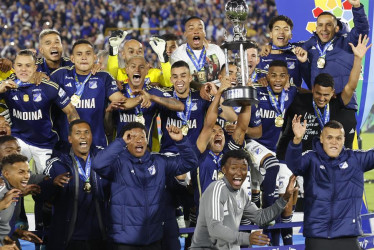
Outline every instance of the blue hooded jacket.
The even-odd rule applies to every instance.
[[[360,213],[364,188],[364,172],[368,171],[374,168],[374,150],[362,151],[347,149],[343,148],[341,152],[337,158],[331,158],[325,152],[318,138],[314,138],[313,145],[313,151],[307,151],[302,155],[302,144],[295,145],[291,140],[286,151],[286,161],[288,168],[296,175],[304,176],[304,189],[305,193],[304,214],[304,229],[303,233],[305,237],[330,238],[346,237],[358,236],[362,234]]]
[[[143,156],[139,158],[132,155],[126,148],[126,144],[122,138],[118,138],[105,149],[98,153],[93,162],[93,169],[101,176],[111,182],[111,195],[109,203],[109,211],[108,234],[110,240],[116,243],[134,245],[147,245],[161,240],[163,232],[163,226],[165,218],[164,203],[165,181],[167,176],[171,177],[180,175],[197,168],[197,158],[187,138],[183,138],[182,140],[175,143],[179,151],[179,155],[168,156],[161,154],[145,152]]]
[[[358,39],[360,34],[364,35],[369,33],[369,25],[367,17],[365,13],[363,5],[358,8],[352,8],[354,27],[349,33],[344,29],[338,31],[335,35],[332,45],[327,49],[325,67],[321,69],[317,67],[317,61],[320,56],[319,51],[316,47],[317,42],[322,43],[316,33],[307,41],[302,46],[308,53],[309,64],[302,64],[302,76],[310,90],[314,83],[315,78],[321,73],[328,73],[334,78],[335,86],[335,93],[341,93],[345,86],[348,82],[351,70],[353,66],[354,56],[351,48],[349,44],[350,43],[357,45]],[[357,97],[355,93],[347,107],[351,109],[357,110]]]

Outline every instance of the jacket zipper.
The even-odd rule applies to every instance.
[[[330,204],[330,210],[331,210],[330,212],[331,216],[330,214],[330,219],[328,233],[328,238],[331,238],[331,231],[334,214],[333,211],[333,203],[335,195],[335,174],[333,170],[332,172],[332,200]],[[331,169],[334,170],[332,165],[329,165],[333,168]]]

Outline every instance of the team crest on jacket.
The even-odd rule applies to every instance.
[[[33,93],[33,101],[36,102],[40,102],[42,100],[41,93],[39,92],[35,93]]]
[[[156,174],[156,170],[154,165],[153,165],[149,167],[148,170],[150,174],[151,175],[155,175]]]
[[[287,65],[288,69],[295,69],[295,62],[287,62]]]
[[[97,87],[97,81],[90,81],[89,84],[89,88],[92,89],[96,89]]]
[[[344,169],[348,168],[348,163],[346,162],[342,162],[344,163],[340,163],[339,166],[340,169]]]

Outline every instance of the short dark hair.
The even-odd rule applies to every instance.
[[[327,128],[340,129],[344,129],[343,125],[339,122],[335,120],[331,120],[325,124],[324,127],[324,128],[329,127]]]
[[[57,30],[51,29],[45,29],[41,31],[39,35],[39,43],[40,43],[43,37],[50,34],[55,34],[59,36],[61,40],[61,36],[60,34]]]
[[[190,70],[190,68],[188,64],[184,61],[180,60],[181,61],[178,61],[172,64],[171,69],[185,67],[189,70]]]
[[[249,154],[244,150],[242,149],[238,149],[240,150],[231,150],[225,153],[222,158],[221,162],[221,166],[224,166],[229,158],[241,159],[245,159],[247,162],[249,167],[252,163],[252,162]]]
[[[314,83],[314,85],[319,85],[323,87],[332,87],[330,88],[334,89],[334,80],[332,76],[330,74],[326,73],[321,73],[315,78]]]
[[[335,15],[329,12],[325,11],[323,12],[322,13],[318,15],[317,19],[317,21],[319,17],[325,15],[332,16],[334,20],[335,25],[339,24],[338,23],[338,21]]]
[[[18,140],[14,137],[10,135],[4,135],[6,136],[1,136],[0,139],[0,146],[9,141],[16,141]]]
[[[272,18],[271,19],[269,23],[269,29],[272,30],[275,23],[275,22],[279,21],[283,21],[287,23],[290,27],[292,31],[293,27],[293,22],[289,17],[282,15],[277,15],[279,16],[275,16]]]
[[[23,162],[27,162],[28,158],[25,156],[18,154],[12,154],[3,158],[1,162],[1,168],[2,168],[7,165],[13,165],[14,163]]]
[[[31,56],[33,59],[36,64],[36,62],[37,59],[35,53],[30,50],[26,49],[22,50],[20,50],[17,54],[17,56]]]
[[[260,48],[257,42],[253,40],[248,41],[250,42],[250,43],[247,49],[255,48],[259,54],[260,51]]]
[[[142,123],[136,122],[130,122],[126,124],[121,130],[119,134],[120,137],[123,137],[126,131],[136,128],[139,128],[145,131],[146,133],[146,129],[145,127]]]
[[[72,131],[74,126],[80,124],[84,123],[87,124],[90,128],[91,130],[91,128],[90,124],[86,121],[82,119],[77,119],[73,121],[69,124],[69,135],[71,135]]]
[[[192,16],[190,17],[189,18],[185,20],[184,25],[185,26],[186,25],[188,21],[195,19],[199,19],[200,20],[204,23],[204,21],[202,20],[203,19],[197,16]]]
[[[269,66],[269,70],[271,67],[285,67],[287,70],[287,63],[285,61],[281,60],[275,60],[271,62]]]
[[[160,38],[166,41],[177,41],[178,39],[178,38],[175,34],[169,33],[162,35]]]
[[[72,54],[74,50],[77,45],[84,44],[86,44],[90,45],[94,50],[94,46],[89,40],[85,39],[80,39],[78,40],[73,44],[72,49]]]
[[[224,72],[226,68],[226,64],[223,64],[221,68],[219,73],[222,74],[223,72],[223,70]],[[236,66],[237,65],[233,62],[229,62],[228,64],[230,65],[228,66],[232,65]]]

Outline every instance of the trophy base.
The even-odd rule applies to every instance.
[[[257,98],[257,93],[256,89],[250,86],[236,86],[238,87],[234,87],[226,89],[223,93],[224,102],[222,104],[226,106],[238,107],[239,106],[247,106],[251,105],[256,104],[259,102]]]

